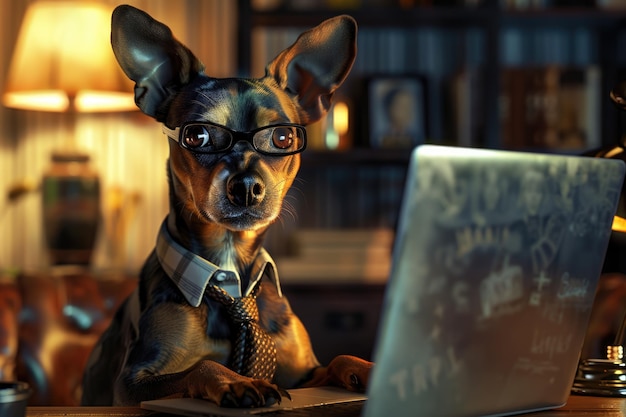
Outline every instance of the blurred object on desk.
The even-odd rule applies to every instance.
[[[31,394],[31,390],[27,383],[16,381],[2,381],[0,384],[0,416],[5,417],[25,417],[27,402]]]

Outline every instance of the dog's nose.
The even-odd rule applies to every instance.
[[[238,173],[230,177],[227,183],[227,191],[229,200],[235,205],[247,207],[259,204],[264,199],[265,193],[265,187],[263,179],[257,173]]]

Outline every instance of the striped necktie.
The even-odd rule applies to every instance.
[[[209,297],[223,304],[228,311],[234,333],[232,341],[231,358],[229,364],[229,368],[242,375],[257,379],[272,380],[276,369],[276,348],[274,342],[264,329],[259,326],[259,315],[256,297],[260,287],[260,282],[250,296],[234,298],[221,288],[215,285],[207,286],[206,293]]]

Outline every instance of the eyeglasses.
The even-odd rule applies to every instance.
[[[306,131],[304,126],[295,124],[279,124],[262,127],[248,132],[241,132],[232,130],[223,126],[207,122],[190,122],[171,130],[163,125],[163,133],[180,144],[184,148],[197,153],[209,154],[226,152],[232,149],[237,142],[242,140],[250,143],[257,152],[264,154],[278,156],[284,156],[302,152],[306,146]]]

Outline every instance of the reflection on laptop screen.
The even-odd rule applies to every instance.
[[[499,415],[557,407],[565,403],[574,377],[624,175],[624,164],[620,161],[556,155],[543,155],[500,151],[422,146],[413,153],[394,251],[394,265],[385,298],[365,416],[444,416]]]

